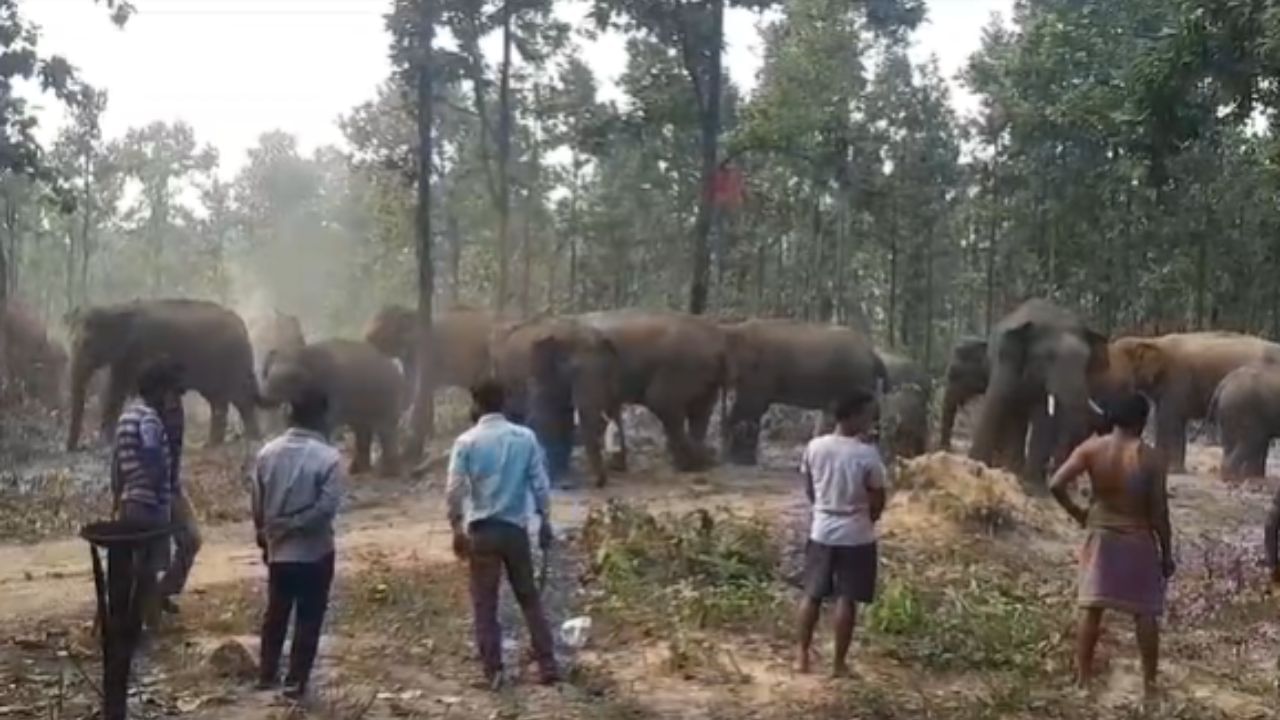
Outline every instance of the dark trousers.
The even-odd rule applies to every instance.
[[[168,568],[160,581],[160,591],[162,595],[169,597],[181,594],[185,586],[197,555],[202,545],[202,537],[199,526],[189,499],[184,494],[174,498],[172,510],[173,546],[174,550]]]
[[[527,532],[515,524],[494,520],[483,520],[471,524],[468,530],[471,544],[470,563],[470,587],[473,605],[475,641],[486,676],[491,678],[502,671],[501,629],[498,617],[499,595],[502,572],[505,567],[514,595],[524,614],[534,655],[544,676],[556,675],[553,640],[535,581],[531,549]]]
[[[308,682],[317,652],[335,567],[335,555],[330,554],[320,561],[300,563],[281,562],[269,564],[268,603],[262,627],[260,665],[262,680],[274,682],[278,677],[279,662],[291,615],[296,611],[289,669],[285,680],[286,684],[305,686]]]

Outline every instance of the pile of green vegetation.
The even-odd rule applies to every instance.
[[[876,601],[865,616],[869,638],[882,652],[904,663],[939,670],[973,670],[1007,672],[1033,677],[1065,666],[1069,644],[1067,634],[1072,616],[1070,591],[1040,578],[954,553],[944,557],[918,557],[890,564]]]
[[[696,511],[683,515],[654,515],[641,508],[616,501],[590,515],[583,529],[583,543],[591,562],[587,585],[595,591],[592,604],[619,627],[629,627],[651,635],[660,630],[699,630],[733,628],[784,630],[787,613],[785,588],[778,576],[782,548],[767,522],[722,511]]]

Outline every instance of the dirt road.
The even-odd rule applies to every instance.
[[[347,573],[359,568],[371,552],[383,561],[450,560],[450,543],[439,477],[383,497],[360,497],[369,491],[355,490],[358,508],[342,515],[339,521],[339,573]],[[719,471],[686,479],[671,476],[645,477],[643,483],[621,478],[609,488],[554,492],[554,520],[560,531],[577,527],[592,507],[603,505],[612,497],[640,501],[656,509],[682,510],[694,506],[730,506],[757,513],[794,500],[789,474],[779,470]],[[64,538],[34,544],[0,545],[0,626],[31,623],[80,613],[89,618],[93,597],[90,561],[86,543],[78,538]],[[188,587],[191,591],[265,575],[249,522],[204,527],[204,542]]]

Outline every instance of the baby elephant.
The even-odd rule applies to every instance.
[[[355,455],[351,464],[351,474],[365,473],[371,466],[370,458],[373,437],[377,437],[381,451],[378,470],[380,475],[393,476],[399,472],[397,428],[400,415],[404,380],[395,363],[366,342],[336,339],[322,341],[271,355],[264,369],[265,380],[261,394],[266,404],[277,404],[289,401],[305,383],[315,382],[329,395],[331,427],[348,426],[354,431],[356,442]]]
[[[1280,363],[1260,362],[1241,367],[1226,375],[1218,387],[1210,404],[1209,417],[1218,422],[1223,448],[1222,479],[1237,480],[1253,477],[1263,477],[1266,473],[1266,462],[1271,440],[1280,435]]]

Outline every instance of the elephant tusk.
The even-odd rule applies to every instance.
[[[1050,393],[1047,397],[1047,413],[1049,417],[1054,417],[1056,413],[1056,396]]]

